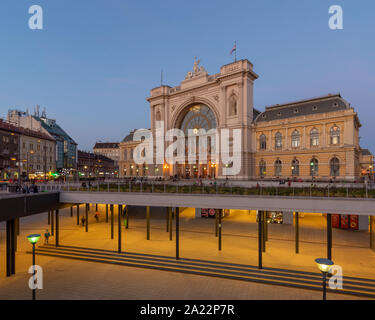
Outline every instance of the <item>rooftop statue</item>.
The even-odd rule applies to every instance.
[[[184,80],[192,78],[196,76],[202,75],[207,73],[207,72],[203,66],[201,66],[199,67],[200,60],[197,60],[196,56],[194,59],[194,62],[193,71],[189,71],[186,76]]]

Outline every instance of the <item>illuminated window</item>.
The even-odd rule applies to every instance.
[[[265,135],[263,134],[262,134],[259,139],[260,145],[260,150],[266,150],[266,140],[267,140]]]
[[[330,130],[330,144],[333,145],[339,145],[340,143],[340,129],[335,124]]]
[[[298,148],[300,145],[300,134],[298,130],[295,130],[292,134],[292,147],[294,148]]]

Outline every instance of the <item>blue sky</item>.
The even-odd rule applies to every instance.
[[[373,0],[352,1],[332,0],[239,0],[175,1],[81,0],[3,0],[0,21],[0,116],[4,117],[9,108],[33,110],[36,104],[46,108],[48,117],[56,118],[61,126],[78,142],[81,149],[91,149],[95,141],[121,140],[131,129],[150,126],[149,106],[146,100],[150,89],[160,84],[160,70],[164,69],[164,84],[176,86],[192,68],[194,55],[198,57],[210,74],[219,73],[219,67],[233,60],[229,53],[236,39],[238,46],[238,58],[248,58],[254,65],[254,71],[260,75],[254,86],[254,107],[263,110],[263,106],[338,92],[353,105],[361,121],[361,145],[375,151],[374,133],[375,67],[374,56],[375,4]],[[42,6],[44,13],[44,30],[30,30],[28,26],[28,8],[35,4]],[[342,5],[344,16],[344,29],[332,31],[328,27],[329,7],[335,4]]]

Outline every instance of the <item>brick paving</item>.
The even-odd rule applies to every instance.
[[[69,260],[43,256],[37,256],[37,263],[44,267],[44,290],[37,291],[40,299],[321,299],[320,292],[267,285],[231,280],[161,271]],[[255,219],[253,215],[244,213],[234,215],[223,220],[223,250],[218,252],[214,219],[194,219],[191,210],[187,209],[181,212],[180,257],[257,265],[257,237]],[[300,254],[294,254],[294,231],[291,225],[270,225],[267,251],[264,255],[264,266],[307,271],[318,272],[313,259],[326,256],[324,221],[322,217],[312,218],[307,215],[300,220],[301,232]],[[29,299],[31,293],[27,286],[29,275],[27,270],[31,263],[31,255],[25,253],[31,246],[27,243],[26,234],[38,232],[43,233],[47,226],[47,214],[22,218],[16,264],[16,276],[5,278],[5,223],[0,224],[0,299]],[[342,230],[334,230],[333,261],[343,267],[344,275],[370,278],[375,279],[375,253],[368,248],[368,235],[365,231],[349,232]],[[90,210],[89,233],[76,224],[76,217],[70,218],[70,209],[60,210],[60,243],[64,245],[78,245],[84,247],[117,250],[117,217],[115,221],[115,240],[110,240],[110,223],[105,223],[105,206],[99,206],[101,214],[100,223],[95,223],[94,210]],[[146,220],[130,218],[130,229],[123,228],[123,237],[122,246],[125,251],[175,256],[175,241],[169,241],[165,220],[154,218],[151,213],[151,240],[146,241]],[[330,299],[359,299],[345,295],[329,294]],[[53,236],[50,242],[54,242]]]

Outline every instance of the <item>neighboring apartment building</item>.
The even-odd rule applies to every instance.
[[[56,144],[54,138],[48,134],[12,125],[6,122],[0,120],[0,160],[1,180],[18,179],[20,176],[23,180],[28,179],[49,179],[56,170],[56,163],[55,159],[56,151],[55,152]]]
[[[20,175],[18,166],[19,162],[19,134],[16,130],[17,128],[5,122],[0,119],[0,181],[6,181],[10,179],[18,179],[19,175]]]
[[[56,169],[60,172],[74,172],[77,168],[77,144],[56,122],[56,120],[48,118],[44,110],[40,115],[39,106],[37,106],[34,115],[30,115],[27,110],[26,112],[15,110],[9,110],[8,112],[7,121],[14,125],[24,127],[35,131],[39,131],[50,135],[56,140]]]
[[[20,144],[21,166],[21,177],[31,179],[50,179],[56,170],[56,140],[50,135],[45,133],[19,127],[20,133]]]
[[[118,171],[115,165],[115,161],[107,157],[89,152],[78,150],[78,170],[80,178],[113,178],[117,177],[117,173]]]
[[[96,142],[96,143],[93,149],[94,154],[102,155],[115,161],[115,166],[118,166],[119,158],[119,154],[120,150],[118,142]]]

